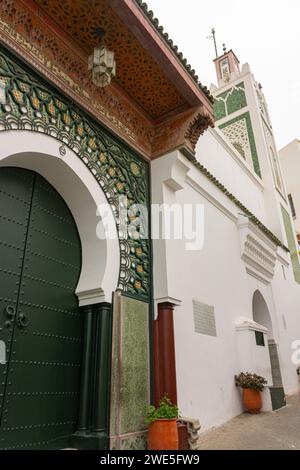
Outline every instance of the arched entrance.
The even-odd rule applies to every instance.
[[[267,335],[269,340],[275,339],[274,338],[272,322],[268,307],[266,301],[258,289],[254,293],[252,302],[253,312],[253,320],[259,324],[269,329]]]
[[[7,345],[6,364],[1,366],[1,407],[0,447],[8,449],[48,447],[54,439],[72,434],[75,430],[78,416],[82,350],[82,334],[83,320],[75,293],[81,270],[81,244],[75,222],[65,202],[54,188],[38,173],[14,167],[0,168],[0,257],[1,261],[0,274],[0,337]]]
[[[95,439],[94,449],[107,446],[108,434],[108,407],[104,408],[102,404],[109,401],[109,362],[111,357],[110,328],[112,292],[118,289],[146,307],[143,313],[147,321],[137,323],[129,310],[125,329],[119,317],[120,330],[116,329],[116,340],[119,330],[123,334],[138,324],[143,340],[140,349],[144,353],[147,348],[148,331],[148,306],[151,296],[151,247],[148,239],[125,238],[115,223],[112,235],[99,240],[96,235],[95,225],[101,225],[100,218],[95,217],[97,207],[104,202],[112,214],[118,216],[120,197],[126,195],[130,203],[150,205],[149,182],[149,164],[141,159],[130,149],[112,135],[71,101],[27,69],[11,60],[11,54],[1,53],[1,76],[9,86],[6,90],[6,104],[0,107],[0,166],[17,166],[38,172],[57,190],[67,204],[77,225],[82,247],[82,270],[76,291],[84,319],[83,361],[78,426],[76,436],[85,448],[88,440]],[[115,378],[116,394],[112,393],[112,401],[118,406],[120,397],[120,408],[124,410],[124,420],[132,422],[130,410],[122,398],[124,394],[135,398],[140,391],[139,386],[132,387],[132,383],[138,383],[140,375],[135,373],[138,358],[133,358],[130,342],[121,341],[128,349],[128,364],[123,354],[122,363],[124,372]],[[140,421],[136,420],[130,431],[140,429]],[[147,404],[147,397],[143,394],[143,403]],[[117,425],[116,432],[124,429]],[[128,389],[124,389],[121,378]],[[148,362],[145,367],[148,372]]]
[[[277,409],[285,405],[285,395],[283,387],[280,364],[277,345],[275,341],[272,321],[268,306],[263,296],[258,289],[254,293],[252,302],[253,314],[253,320],[257,323],[267,328],[268,347],[273,385],[270,389],[273,410]]]
[[[97,231],[101,225],[101,212],[97,213],[97,207],[105,206],[105,211],[111,211],[105,193],[91,172],[72,150],[66,148],[62,159],[59,141],[47,135],[24,131],[10,131],[1,133],[0,164],[0,172],[10,167],[36,173],[43,177],[60,196],[67,206],[76,225],[81,243],[81,271],[75,290],[83,321],[83,329],[81,345],[82,358],[80,394],[78,391],[77,423],[75,435],[62,441],[58,439],[42,445],[52,448],[68,447],[102,449],[108,447],[109,417],[109,398],[111,341],[111,306],[112,294],[117,288],[120,269],[120,251],[116,225],[114,219],[108,234],[103,230],[101,239],[97,235]],[[64,411],[62,407],[60,423],[65,423]],[[32,428],[40,429],[32,416]],[[12,447],[18,446],[15,432]],[[48,149],[43,153],[42,149]],[[0,362],[0,374],[2,366]]]

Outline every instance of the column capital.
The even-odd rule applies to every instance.
[[[155,300],[155,304],[157,305],[166,304],[171,304],[174,306],[181,306],[182,302],[182,300],[171,297],[164,297],[160,298],[156,298]]]

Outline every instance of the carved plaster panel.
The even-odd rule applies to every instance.
[[[248,218],[243,216],[238,220],[238,224],[241,247],[241,256],[245,264],[247,273],[257,278],[266,284],[268,284],[273,280],[277,256],[277,246],[268,239],[264,235]]]

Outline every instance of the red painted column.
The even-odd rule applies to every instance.
[[[155,406],[158,406],[160,400],[165,393],[167,393],[173,403],[177,405],[177,394],[176,371],[175,351],[174,330],[173,314],[174,310],[174,304],[166,302],[164,303],[158,304],[158,317],[153,323],[153,339],[154,361],[154,400]]]

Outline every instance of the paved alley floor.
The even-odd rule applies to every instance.
[[[300,450],[300,404],[298,395],[287,398],[287,406],[278,411],[256,415],[252,415],[245,413],[237,417],[220,427],[207,431],[200,435],[198,449],[201,450]]]

